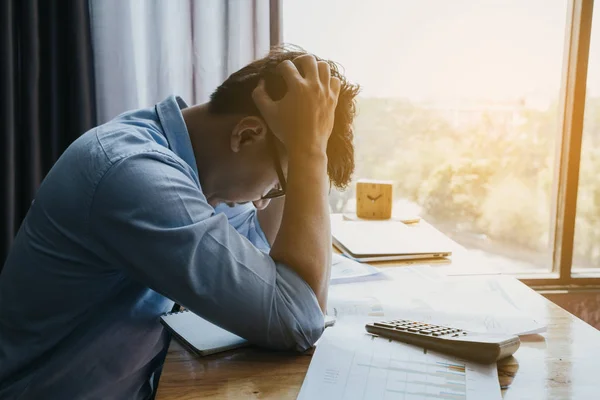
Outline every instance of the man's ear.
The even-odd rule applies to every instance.
[[[232,131],[230,139],[230,144],[232,152],[239,152],[243,146],[254,144],[265,139],[268,129],[266,124],[262,118],[255,116],[248,116],[241,119],[235,126]]]

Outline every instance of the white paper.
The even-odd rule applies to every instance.
[[[500,400],[501,396],[496,364],[484,365],[468,362],[398,342],[366,334],[364,330],[334,327],[326,330],[320,341],[312,360],[298,397],[299,400],[356,400],[363,399],[374,400],[383,399],[396,400],[422,399],[487,400]]]
[[[516,302],[509,297],[507,293],[483,280],[477,284],[470,280],[466,281],[460,277],[447,277],[435,272],[435,268],[424,266],[412,266],[386,270],[386,274],[390,280],[356,284],[338,285],[330,287],[327,314],[335,316],[340,321],[349,316],[362,316],[365,323],[383,319],[399,318],[450,326],[476,332],[501,333],[521,335],[544,332],[547,327],[544,323],[516,307]]]
[[[360,263],[335,253],[332,256],[332,263],[330,284],[348,283],[353,282],[358,282],[376,279],[384,279],[385,277],[381,272],[381,270],[368,264]]]

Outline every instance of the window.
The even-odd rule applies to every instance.
[[[458,1],[434,0],[414,1],[284,0],[283,4],[283,40],[303,47],[316,54],[338,61],[345,68],[346,76],[364,86],[358,101],[359,115],[355,122],[357,161],[356,177],[394,180],[394,212],[419,214],[439,229],[470,250],[486,270],[520,272],[550,272],[553,264],[554,232],[556,147],[560,142],[560,102],[566,23],[570,3],[566,0],[544,0]],[[332,195],[331,206],[335,212],[355,211],[354,190]],[[586,196],[600,199],[600,178],[594,177],[594,182],[580,198],[580,204]],[[581,157],[592,157],[600,168],[600,142],[596,151]],[[595,240],[592,252],[600,260],[600,240]],[[589,166],[587,174],[600,176],[600,169]],[[600,210],[596,203],[592,213],[600,221]],[[597,128],[589,121],[586,132]],[[600,239],[600,222],[594,229]]]

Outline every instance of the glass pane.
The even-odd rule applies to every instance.
[[[573,268],[584,269],[596,268],[600,267],[600,71],[597,71],[600,67],[600,10],[595,9],[593,14],[591,38],[589,57],[587,86],[582,145],[575,231]]]
[[[481,261],[481,267],[496,270],[547,270],[550,265],[549,229],[557,118],[566,14],[566,0],[529,0],[469,1],[425,0],[417,1],[385,0],[284,0],[283,5],[284,42],[297,44],[314,53],[342,64],[348,77],[363,87],[358,103],[359,115],[355,122],[357,157],[356,178],[390,179],[394,181],[394,213],[402,215],[418,214],[473,252]],[[331,205],[335,212],[355,211],[354,190],[332,194]]]

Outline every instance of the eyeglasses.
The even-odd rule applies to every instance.
[[[285,196],[286,192],[286,181],[283,172],[275,141],[276,139],[272,133],[268,133],[267,136],[268,145],[270,150],[279,181],[279,187],[271,189],[267,194],[261,197],[261,199],[271,199],[280,197]]]

